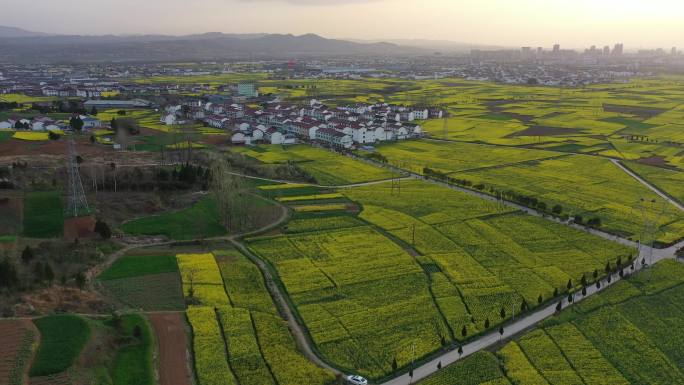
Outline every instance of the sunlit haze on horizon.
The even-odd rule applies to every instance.
[[[507,46],[550,46],[555,43],[570,48],[611,45],[622,41],[627,49],[684,46],[684,24],[680,21],[684,13],[684,2],[672,0],[573,0],[419,0],[142,0],[27,0],[23,2],[0,0],[0,24],[36,31],[65,34],[188,34],[210,32],[241,33],[314,33],[333,38],[372,39],[432,39]]]

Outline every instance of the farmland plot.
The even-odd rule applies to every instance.
[[[126,256],[119,259],[107,270],[98,276],[98,282],[104,287],[106,292],[114,296],[117,300],[130,307],[148,310],[180,310],[185,308],[180,277],[175,257],[171,255],[145,255],[143,256]]]
[[[187,313],[194,332],[195,364],[200,384],[221,383],[220,376],[226,376],[226,380],[222,383],[248,385],[274,384],[289,385],[325,385],[333,379],[332,374],[316,366],[299,353],[286,325],[277,312],[258,268],[235,250],[216,251],[218,266],[212,254],[178,256],[181,272],[187,273],[194,270],[197,281],[193,284],[197,291],[193,299],[212,306],[191,306]],[[223,299],[218,293],[219,288],[214,284],[221,275],[223,280],[220,289],[223,293]],[[184,282],[189,285],[188,280],[184,278]]]
[[[18,385],[23,383],[27,367],[30,363],[30,359],[32,348],[37,336],[34,328],[30,325],[30,321],[12,320],[2,320],[0,323],[0,346],[2,346],[2,351],[0,354],[0,384]]]
[[[500,312],[504,307],[508,317],[512,315],[512,309],[519,309],[523,300],[532,308],[540,296],[544,299],[552,297],[555,290],[563,291],[569,281],[579,283],[583,275],[590,276],[595,269],[601,271],[608,260],[614,263],[618,257],[628,261],[633,251],[625,247],[543,219],[512,212],[509,208],[459,192],[418,181],[403,182],[401,196],[393,196],[390,184],[354,188],[344,192],[347,196],[363,205],[362,218],[384,229],[431,259],[444,274],[432,274],[433,282],[446,281],[454,285],[455,293],[460,293],[467,310],[465,317],[460,311],[449,310],[452,329],[459,331],[465,326],[470,331],[482,329],[485,320],[489,319],[492,326],[501,321]],[[475,325],[470,324],[471,317],[475,318]],[[443,294],[435,293],[439,301]]]
[[[387,179],[392,178],[392,172],[363,162],[361,162],[327,150],[306,145],[301,145],[285,147],[273,146],[262,146],[236,148],[232,151],[238,152],[267,164],[283,164],[289,162],[293,162],[316,179],[320,185],[341,185]]]
[[[427,277],[415,260],[397,245],[376,231],[366,226],[320,231],[254,239],[249,242],[249,247],[274,267],[316,344],[325,357],[340,366],[356,370],[369,376],[378,377],[391,372],[391,362],[395,358],[400,366],[410,362],[412,338],[416,341],[416,357],[428,354],[440,346],[441,336],[449,339],[447,330],[430,295]]]
[[[566,309],[556,318],[552,318],[544,322],[541,328],[530,332],[507,344],[497,352],[503,363],[506,376],[512,383],[537,384],[556,384],[617,385],[640,384],[676,384],[684,382],[684,374],[681,370],[684,357],[681,351],[684,336],[679,330],[684,319],[684,311],[680,305],[684,297],[684,265],[672,260],[666,260],[623,281],[627,286],[614,285],[591,298],[600,298],[595,304],[588,308]],[[474,373],[465,360],[448,367],[444,371]],[[430,384],[429,379],[421,383]],[[652,279],[656,276],[663,279]]]
[[[556,204],[561,205],[567,214],[581,215],[585,218],[597,217],[602,219],[604,228],[629,236],[636,237],[641,228],[641,213],[639,206],[642,198],[647,201],[654,200],[669,209],[658,221],[662,227],[658,239],[665,243],[674,241],[684,236],[684,223],[674,210],[666,205],[662,199],[609,161],[593,157],[576,155],[559,159],[549,159],[531,163],[526,163],[464,172],[452,175],[457,178],[463,178],[471,181],[475,184],[482,183],[488,188],[493,187],[500,191],[512,191],[542,200],[550,207]],[[651,208],[646,206],[646,212],[657,219],[657,213]]]

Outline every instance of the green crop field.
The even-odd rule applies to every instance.
[[[684,172],[646,165],[633,162],[629,162],[625,165],[644,179],[676,200],[681,203],[684,203]]]
[[[349,158],[327,150],[306,145],[286,146],[279,146],[272,145],[268,146],[237,147],[232,150],[267,164],[284,164],[291,161],[312,176],[320,185],[341,185],[388,179],[394,177],[390,171]]]
[[[601,270],[607,262],[621,258],[627,261],[635,251],[556,223],[514,212],[507,208],[460,192],[418,181],[403,182],[399,195],[387,184],[350,189],[344,192],[350,199],[360,202],[364,209],[360,217],[397,237],[423,255],[420,263],[431,267],[432,289],[453,330],[460,331],[465,325],[471,332],[482,329],[483,321],[489,319],[492,326],[501,320],[499,313],[503,306],[509,313],[512,306],[519,307],[523,299],[532,307],[538,302],[538,298],[548,299],[556,289],[563,290],[569,280],[578,283],[583,275],[589,276],[595,270]]]
[[[40,333],[40,341],[37,353],[30,370],[30,376],[44,376],[61,373],[70,367],[79,355],[90,337],[90,328],[87,322],[83,318],[73,315],[55,315],[37,319],[34,322]]]
[[[157,274],[173,272],[177,272],[178,270],[175,257],[171,255],[146,255],[142,256],[125,256],[116,260],[109,268],[97,278],[101,280],[112,280],[137,276]]]
[[[481,351],[465,358],[457,364],[448,366],[438,373],[420,382],[420,385],[509,385],[510,383],[501,370],[498,359],[491,353],[486,351]]]
[[[684,237],[684,222],[678,210],[608,160],[588,156],[572,155],[567,157],[464,172],[452,176],[469,180],[476,184],[484,184],[486,189],[492,187],[499,191],[509,191],[534,197],[547,203],[548,208],[558,203],[571,215],[581,215],[585,220],[594,217],[600,218],[604,228],[632,238],[636,240],[643,227],[642,206],[647,216],[657,222],[660,226],[656,239],[664,243],[669,243]],[[657,201],[655,207],[641,204],[642,199],[648,202],[652,200]],[[665,214],[660,213],[664,208]]]
[[[147,255],[143,256],[124,256],[113,263],[111,267],[98,276],[99,283],[104,287],[106,292],[122,303],[133,308],[137,308],[150,311],[155,310],[183,310],[184,306],[181,282],[175,257],[167,255]]]
[[[411,358],[406,347],[412,337],[419,334],[421,343],[416,346],[416,356],[423,356],[436,350],[442,342],[464,339],[484,330],[485,320],[492,327],[512,316],[512,309],[519,309],[524,301],[532,309],[540,297],[544,300],[565,289],[569,281],[578,284],[583,276],[590,277],[595,270],[601,271],[608,261],[630,260],[635,251],[559,224],[519,213],[498,204],[422,181],[403,181],[400,192],[389,183],[345,189],[342,193],[362,206],[361,220],[348,216],[300,217],[290,222],[282,235],[251,239],[248,243],[251,250],[270,263],[277,273],[318,348],[329,360],[342,367],[353,369],[370,377],[378,378],[391,372],[391,363],[395,358],[399,366],[407,365]],[[508,313],[501,317],[502,307]]]
[[[541,328],[528,333],[507,344],[496,353],[502,363],[505,376],[512,383],[537,384],[584,384],[588,385],[671,384],[684,383],[684,354],[680,348],[684,338],[680,326],[684,320],[684,309],[680,306],[684,295],[684,264],[669,260],[658,263],[649,270],[643,271],[564,311],[559,315],[544,322]],[[419,384],[447,384],[453,373],[461,373],[462,377],[482,376],[486,372],[495,377],[498,367],[490,369],[474,366],[471,356],[427,379]],[[482,356],[478,361],[484,364],[488,360]]]
[[[261,271],[244,256],[235,250],[222,250],[213,254],[191,255],[187,254],[178,256],[182,273],[186,276],[193,271],[196,291],[195,298],[214,307],[200,306],[191,306],[187,312],[194,336],[195,367],[200,385],[215,384],[265,385],[270,384],[295,385],[322,385],[330,383],[334,378],[331,373],[319,368],[299,353],[285,322],[279,315],[265,285]],[[190,283],[185,279],[186,287]]]
[[[378,146],[378,151],[387,158],[389,163],[421,174],[425,167],[448,174],[467,170],[482,169],[520,163],[533,160],[557,157],[563,154],[540,150],[530,150],[508,147],[456,142],[443,142],[427,140],[419,141],[405,141]]]
[[[178,211],[143,218],[124,223],[121,227],[124,232],[133,235],[163,235],[172,239],[183,240],[212,237],[224,235],[228,232],[222,224],[215,203],[212,199],[204,197],[192,207]]]
[[[567,216],[581,215],[585,220],[599,217],[603,229],[637,240],[643,227],[644,213],[660,225],[656,239],[662,243],[671,243],[684,237],[684,224],[678,210],[645,186],[607,159],[591,156],[554,153],[554,152],[464,143],[453,143],[430,141],[412,141],[380,146],[380,151],[393,165],[422,174],[425,167],[452,178],[466,181],[472,186],[479,186],[480,190],[494,195],[499,194],[531,197],[544,203],[548,209],[559,204]],[[642,199],[647,203],[654,199],[656,204],[643,208]],[[662,181],[664,185],[675,189],[672,182]],[[660,176],[669,171],[656,169]],[[680,174],[671,172],[675,180]]]
[[[58,192],[51,191],[49,192],[35,192],[27,193],[24,198],[23,231],[24,236],[35,238],[49,238],[62,236],[63,230],[63,224],[64,220],[61,197]]]
[[[156,383],[155,378],[155,369],[153,363],[154,340],[152,332],[148,323],[143,316],[135,314],[125,314],[121,318],[123,336],[132,340],[133,342],[123,347],[116,352],[112,374],[113,385],[153,385]],[[140,336],[135,338],[134,331],[137,327],[140,331]]]
[[[416,355],[421,356],[436,350],[440,345],[440,337],[451,338],[429,291],[429,280],[413,257],[396,244],[368,225],[349,228],[253,239],[248,243],[251,249],[274,266],[319,350],[330,360],[343,367],[353,369],[372,377],[379,377],[391,371],[391,364],[395,356],[399,365],[404,365],[412,359],[409,347],[413,338],[416,342]]]

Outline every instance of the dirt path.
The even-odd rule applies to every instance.
[[[192,376],[190,354],[188,349],[189,343],[186,331],[186,326],[184,317],[182,312],[168,313],[149,313],[148,317],[153,327],[158,347],[158,363],[159,385],[193,385]]]
[[[324,361],[315,353],[312,347],[314,346],[313,342],[309,340],[308,336],[303,329],[294,315],[293,311],[284,294],[276,283],[266,263],[252,253],[241,243],[234,239],[230,240],[237,249],[238,249],[257,265],[262,272],[265,279],[267,288],[273,299],[277,302],[278,306],[284,314],[282,314],[286,321],[300,351],[304,356],[317,365],[321,367],[329,370],[336,374],[342,374],[341,372]]]

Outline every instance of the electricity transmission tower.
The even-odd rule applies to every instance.
[[[68,199],[66,211],[66,215],[69,217],[76,217],[90,213],[83,187],[78,166],[76,149],[74,140],[72,139],[68,141],[67,167],[68,179]]]

